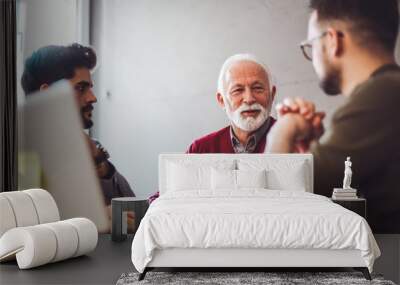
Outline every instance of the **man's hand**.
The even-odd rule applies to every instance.
[[[109,172],[110,168],[110,166],[107,160],[109,156],[107,152],[101,148],[98,148],[93,140],[86,134],[85,135],[86,139],[90,149],[91,155],[94,161],[97,174],[99,178],[105,178]]]
[[[267,151],[280,153],[301,152],[299,153],[307,152],[312,141],[317,140],[321,137],[324,132],[322,121],[326,114],[322,112],[316,112],[315,104],[300,98],[286,98],[282,103],[277,105],[278,121],[273,127],[268,137],[268,144]]]
[[[312,102],[299,97],[294,98],[285,98],[282,103],[277,104],[276,109],[278,114],[278,118],[288,113],[297,113],[303,116],[306,120],[310,121],[314,129],[314,133],[320,136],[323,134],[323,128],[322,121],[325,116],[325,112],[317,112],[315,108],[315,104]]]
[[[283,102],[278,104],[277,104],[276,108],[278,113],[278,118],[283,115],[289,113],[297,113],[303,116],[304,116],[305,119],[310,120],[314,117],[316,111],[315,110],[315,104],[311,102],[298,97],[294,98],[285,98]]]
[[[267,138],[267,147],[266,151],[273,153],[289,153],[298,152],[298,147],[301,143],[305,141],[309,141],[312,134],[312,127],[309,121],[306,120],[302,115],[294,113],[289,113],[278,119],[278,120],[273,126],[270,131]]]
[[[306,140],[297,141],[294,147],[296,152],[300,152],[300,153],[308,151],[310,145],[312,141],[317,140],[323,135],[324,129],[322,121],[325,116],[325,112],[316,112],[315,104],[311,102],[298,97],[294,98],[287,98],[281,103],[276,106],[276,108],[278,115],[278,120],[286,114],[293,113],[302,115],[311,125],[312,129],[311,133]]]

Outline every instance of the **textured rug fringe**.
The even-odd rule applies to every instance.
[[[156,272],[148,272],[144,280],[138,281],[139,273],[123,273],[117,281],[116,285],[142,285],[153,284],[162,285],[166,284],[177,285],[189,284],[238,285],[256,284],[277,285],[319,284],[334,285],[339,285],[352,284],[357,285],[361,284],[376,285],[396,285],[392,281],[386,280],[380,275],[372,275],[372,281],[365,280],[363,274],[359,272]]]

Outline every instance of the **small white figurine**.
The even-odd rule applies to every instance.
[[[343,181],[343,189],[352,189],[351,186],[352,172],[351,165],[352,167],[352,162],[350,161],[350,157],[347,157],[347,159],[345,162],[344,180]]]

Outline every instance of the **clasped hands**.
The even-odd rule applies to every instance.
[[[278,120],[271,131],[270,135],[268,137],[268,151],[278,153],[291,153],[295,152],[299,153],[303,153],[308,151],[311,143],[319,139],[324,132],[322,121],[325,116],[325,112],[317,112],[315,108],[315,104],[302,98],[297,97],[295,98],[287,98],[281,103],[277,104],[276,108],[278,116]]]

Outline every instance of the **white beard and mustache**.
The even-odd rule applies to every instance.
[[[234,111],[231,111],[230,104],[225,108],[226,113],[231,122],[237,127],[243,131],[252,132],[256,130],[261,127],[268,118],[270,114],[270,105],[268,109],[263,107],[261,104],[257,103],[250,105],[246,104],[248,103],[243,103],[239,108]],[[245,111],[249,111],[252,110],[257,110],[261,112],[255,117],[247,116],[249,117],[243,117],[241,113]]]

